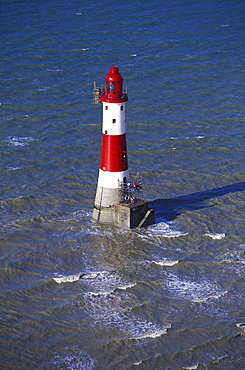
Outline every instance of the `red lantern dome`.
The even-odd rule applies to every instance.
[[[123,79],[120,73],[119,72],[117,67],[114,66],[110,68],[110,72],[106,74],[105,83],[105,89],[101,91],[100,100],[101,101],[103,102],[114,103],[126,102],[128,99],[128,95],[126,91],[123,91]]]

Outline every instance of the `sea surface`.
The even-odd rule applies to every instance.
[[[245,369],[245,125],[245,2],[241,0],[179,0],[105,1],[9,0],[1,3],[1,41],[0,142],[1,174],[0,211],[0,258],[1,304],[0,327],[0,368],[4,370],[102,370]],[[105,75],[113,63],[120,69],[129,94],[127,109],[127,142],[130,174],[143,176],[143,196],[155,211],[156,223],[150,227],[130,230],[96,224],[91,219],[99,166],[101,138],[101,104],[93,105],[93,81],[103,87]]]

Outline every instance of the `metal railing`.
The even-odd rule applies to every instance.
[[[142,177],[138,175],[137,175],[131,180],[133,181],[126,182],[122,181],[121,183],[120,181],[119,188],[122,192],[123,190],[124,203],[135,203],[137,200],[138,199],[142,197],[142,192],[143,184]]]

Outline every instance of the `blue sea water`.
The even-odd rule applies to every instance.
[[[1,340],[0,368],[6,370],[45,369],[106,369],[245,369],[244,335],[245,331],[244,293],[245,289],[245,193],[244,74],[245,26],[244,22],[245,2],[237,0],[102,1],[34,1],[8,0],[1,3],[1,34],[0,155],[1,161],[0,222]],[[144,229],[124,230],[115,227],[99,225],[91,221],[99,164],[101,132],[101,106],[92,104],[93,81],[103,86],[105,76],[113,63],[119,68],[129,93],[127,108],[127,141],[130,174],[141,174],[144,182],[144,197],[155,211],[156,224]]]

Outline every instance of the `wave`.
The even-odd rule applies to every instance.
[[[155,261],[154,260],[150,262],[153,263],[157,265],[164,266],[174,266],[174,265],[179,263],[181,261],[179,260],[169,260],[165,259],[167,260]]]
[[[138,283],[121,282],[121,278],[112,274],[107,271],[103,271],[99,272],[95,272],[81,273],[64,276],[53,277],[52,279],[58,284],[65,283],[72,283],[81,280],[87,282],[91,281],[91,284],[99,289],[98,291],[90,291],[85,293],[85,295],[90,296],[106,296],[113,293],[117,290],[123,290],[125,291],[135,286]],[[112,285],[111,289],[107,289],[110,284]]]
[[[12,206],[17,204],[19,203],[23,204],[28,203],[34,200],[35,199],[31,196],[18,196],[20,197],[6,199],[0,200],[0,204],[3,206],[7,206],[8,205]]]
[[[16,167],[10,167],[12,166],[6,168],[7,171],[14,171],[22,169],[23,167],[18,166]]]
[[[225,291],[212,295],[202,298],[198,299],[194,299],[193,302],[195,302],[199,303],[204,302],[208,300],[214,299],[218,299],[227,294],[228,294],[228,291]]]
[[[98,273],[87,274],[84,281],[88,281],[90,289],[92,286],[94,289],[82,295],[79,305],[93,318],[93,322],[104,328],[106,327],[111,328],[108,330],[117,330],[119,340],[130,340],[153,339],[167,333],[167,329],[172,326],[161,326],[137,317],[133,314],[132,309],[138,304],[128,291],[138,284],[135,282],[128,282],[113,272],[103,271]],[[93,276],[94,280],[88,280]]]
[[[88,280],[94,280],[98,278],[102,278],[103,276],[104,275],[108,273],[109,272],[87,272],[89,273],[83,272],[85,273],[81,273],[65,276],[53,277],[52,279],[56,282],[60,284],[61,283],[69,283],[83,279]]]
[[[177,296],[182,299],[196,303],[200,303],[209,300],[214,299],[218,299],[224,295],[228,293],[228,291],[221,289],[217,284],[211,283],[205,280],[201,281],[193,281],[185,279],[182,279],[172,274],[168,276],[165,282],[166,287],[173,295]]]
[[[234,250],[236,251],[230,251],[226,253],[222,262],[243,265],[245,264],[245,261],[243,256],[239,250]]]
[[[58,277],[54,277],[52,278],[55,282],[59,284],[64,283],[71,283],[75,281],[77,281],[81,279],[81,274],[76,274],[74,275],[64,276]]]
[[[166,353],[159,353],[153,357],[149,356],[149,357],[135,363],[133,365],[139,365],[144,363],[144,368],[151,369],[153,360],[154,362],[154,368],[160,369],[161,368],[172,369],[173,359],[174,357],[174,368],[186,370],[204,369],[211,369],[215,368],[220,369],[231,369],[230,365],[232,364],[234,369],[240,369],[240,365],[244,359],[243,352],[240,357],[236,348],[239,344],[237,342],[237,334],[233,334],[226,336],[215,336],[212,338],[202,341],[196,343],[179,350],[178,348],[174,349],[170,356],[166,356]],[[233,347],[233,351],[229,349]],[[222,354],[219,353],[222,349]]]
[[[236,326],[237,327],[242,330],[241,331],[238,335],[244,335],[245,333],[245,323],[243,322],[239,323],[237,323]]]
[[[117,290],[126,290],[131,288],[135,286],[138,283],[133,283],[131,284],[126,284],[121,286],[117,286],[114,288],[110,290],[106,291],[90,292],[86,293],[86,295],[95,296],[105,296],[109,295],[113,293]]]
[[[131,288],[137,285],[137,283],[128,283],[130,284],[125,284],[127,285],[117,287],[116,289],[122,290],[126,290]]]
[[[188,233],[184,233],[180,231],[176,230],[175,230],[172,228],[170,223],[162,222],[160,222],[148,228],[147,232],[149,236],[170,238],[174,238],[188,235]]]
[[[8,136],[6,140],[4,140],[6,143],[12,146],[21,146],[23,147],[27,145],[31,142],[36,140],[35,138],[31,137],[26,137],[12,136]]]
[[[74,348],[65,348],[63,352],[64,353],[59,353],[55,354],[53,359],[50,362],[58,368],[61,369],[82,370],[92,370],[95,368],[96,362],[86,351],[82,350],[77,347],[72,347]]]
[[[168,328],[163,328],[165,329],[162,329],[151,331],[144,333],[144,334],[129,338],[130,340],[134,340],[149,339],[154,339],[160,337],[165,334],[167,334]]]
[[[213,239],[214,240],[220,240],[224,238],[225,238],[226,234],[224,233],[206,233],[205,235]]]
[[[142,363],[144,362],[142,361],[137,362],[133,363],[133,365],[137,366],[141,364]]]

